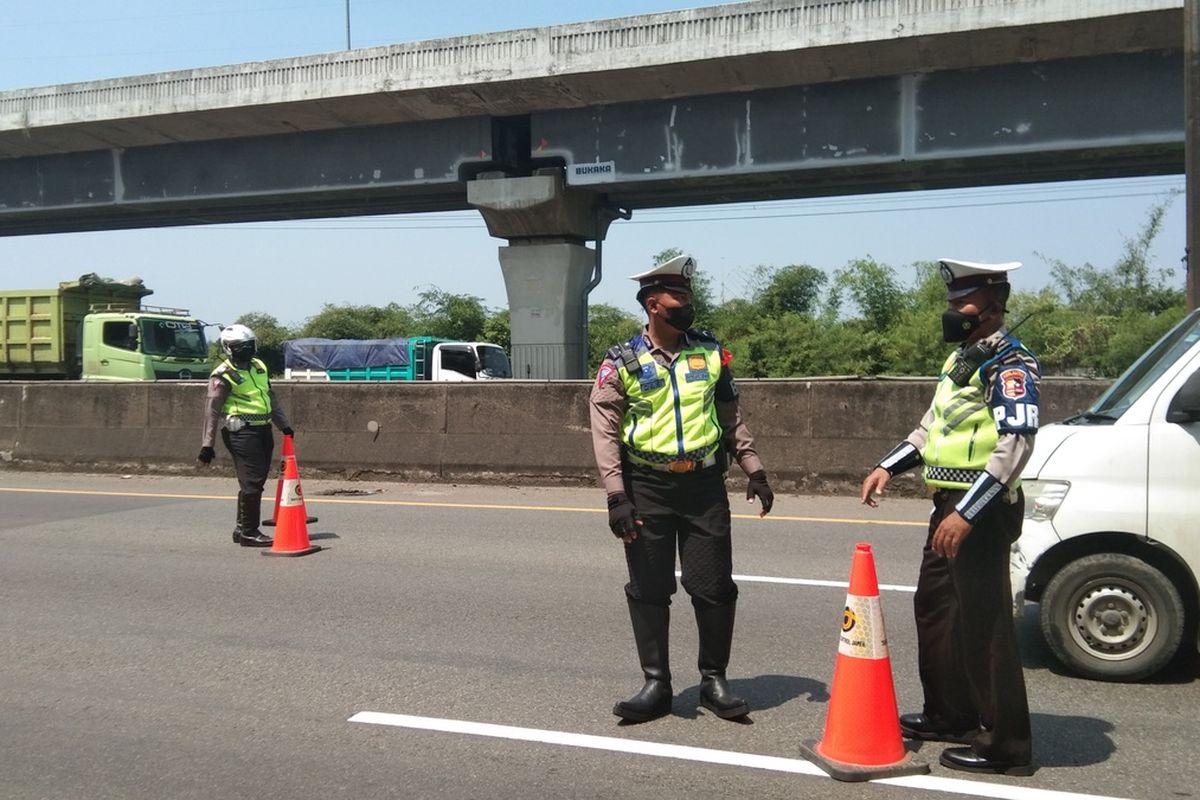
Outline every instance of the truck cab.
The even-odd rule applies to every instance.
[[[503,379],[512,378],[511,365],[504,349],[494,344],[478,342],[443,342],[433,345],[430,379],[436,381],[457,381]]]
[[[1022,473],[1027,509],[1022,536],[1012,548],[1011,574],[1017,613],[1027,600],[1040,602],[1040,628],[1049,647],[1064,665],[1081,676],[1102,680],[1131,681],[1147,677],[1165,667],[1179,651],[1196,652],[1199,597],[1196,577],[1200,569],[1200,331],[1200,310],[1192,312],[1140,357],[1089,409],[1059,423],[1044,426],[1038,433],[1033,455]]]
[[[202,323],[188,315],[186,310],[143,305],[139,310],[118,310],[98,307],[83,318],[82,379],[95,381],[134,381],[206,378],[211,366]]]

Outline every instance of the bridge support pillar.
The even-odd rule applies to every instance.
[[[509,304],[514,378],[577,379],[585,378],[587,295],[596,267],[596,252],[584,243],[589,240],[602,240],[613,216],[598,209],[595,195],[566,187],[558,170],[548,174],[514,177],[482,175],[467,185],[468,202],[480,210],[492,236],[507,239],[509,245],[498,248]]]

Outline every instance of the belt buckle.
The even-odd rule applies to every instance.
[[[676,473],[686,473],[694,470],[696,462],[691,460],[679,460],[677,461],[668,462],[666,466],[669,472]]]

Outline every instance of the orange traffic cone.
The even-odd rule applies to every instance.
[[[295,456],[290,454],[284,458],[284,478],[276,534],[271,549],[262,551],[264,555],[277,556],[300,556],[320,551],[321,547],[310,544],[307,528],[305,506]]]
[[[886,636],[871,545],[859,542],[854,554],[824,735],[820,742],[806,741],[801,747],[806,757],[815,762],[837,780],[858,781],[929,772],[928,764],[911,764],[902,741]]]
[[[295,456],[293,436],[284,435],[283,440],[281,460],[273,513],[271,519],[260,523],[264,526],[275,526],[277,522],[284,481],[284,475],[287,456]],[[311,524],[318,521],[317,516],[306,516],[306,523]]]

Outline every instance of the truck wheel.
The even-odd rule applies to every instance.
[[[1170,661],[1180,645],[1185,623],[1185,610],[1179,591],[1164,574],[1141,560],[1122,554],[1104,553],[1083,557],[1066,565],[1049,582],[1042,598],[1040,619],[1043,636],[1058,659],[1071,670],[1087,678],[1110,681],[1136,681],[1154,674]]]

